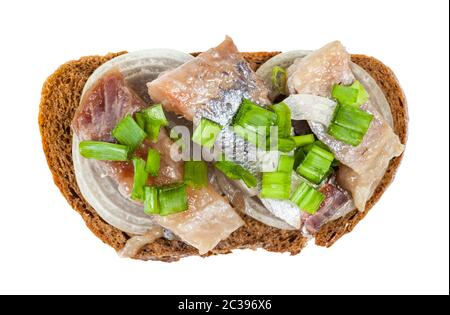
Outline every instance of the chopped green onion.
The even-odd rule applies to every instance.
[[[139,126],[136,122],[131,116],[132,115],[127,115],[121,120],[113,130],[112,134],[118,141],[120,143],[129,147],[133,151],[142,143],[146,136],[146,134]]]
[[[244,128],[238,125],[234,126],[233,127],[233,132],[240,136],[241,137],[246,141],[250,142],[258,147],[264,147],[264,144],[267,144],[267,140],[265,136],[265,134],[259,134],[251,130],[247,129]]]
[[[195,130],[192,139],[192,141],[207,148],[211,148],[214,144],[219,133],[221,132],[222,128],[220,125],[210,120],[205,118],[201,118],[200,123]]]
[[[295,148],[295,143],[293,139],[289,138],[278,138],[278,150],[282,152],[290,152],[294,150]]]
[[[79,150],[81,155],[86,158],[91,159],[101,160],[120,161],[125,161],[128,159],[129,149],[127,146],[123,145],[105,142],[95,141],[81,141],[79,144]]]
[[[276,66],[272,68],[272,74],[271,78],[272,80],[272,84],[278,93],[284,95],[286,94],[286,87],[287,77],[286,70],[280,66]]]
[[[145,130],[149,138],[152,142],[157,142],[158,140],[161,127],[162,126],[156,123],[153,123],[148,120],[147,121],[145,129]]]
[[[237,170],[237,166],[238,165],[233,162],[229,161],[216,161],[218,162],[214,163],[215,168],[216,168],[229,178],[233,180],[239,180],[240,178],[239,172]]]
[[[292,128],[291,119],[291,112],[289,106],[282,102],[271,106],[269,108],[277,114],[277,116],[278,136],[283,138],[288,137],[291,135]]]
[[[351,86],[353,88],[358,90],[358,96],[355,104],[353,105],[358,107],[361,105],[367,102],[369,98],[369,94],[368,93],[363,86],[358,80],[355,80]]]
[[[215,168],[216,168],[229,178],[233,180],[243,180],[247,187],[252,188],[257,186],[257,180],[255,176],[241,166],[233,162],[229,161],[222,160],[218,161],[214,164]]]
[[[334,117],[327,132],[335,138],[343,142],[350,144],[354,146],[358,146],[361,142],[364,136],[368,129],[373,118],[373,115],[363,111],[358,108],[350,106],[338,105]]]
[[[140,128],[145,131],[146,127],[146,115],[144,113],[140,112],[136,112],[135,115],[135,119]]]
[[[322,148],[318,145],[313,145],[309,151],[304,159],[296,169],[297,173],[313,183],[318,184],[328,175],[334,158],[333,154],[327,150]]]
[[[265,135],[266,136],[268,135],[270,130],[270,126],[275,126],[277,123],[277,114],[261,107],[253,103],[247,99],[244,99],[233,121],[233,126],[240,126],[245,129],[247,129],[256,133],[261,133],[261,128],[259,127],[264,127]]]
[[[331,162],[334,160],[334,155],[329,150],[322,147],[318,145],[315,145],[311,148],[310,152],[314,153],[327,160]]]
[[[248,188],[252,188],[257,186],[257,180],[255,176],[245,169],[243,167],[239,166],[237,169],[237,171],[240,177],[244,182]]]
[[[207,186],[208,182],[208,173],[207,164],[203,161],[186,161],[184,164],[184,180],[187,185],[195,188],[199,188]]]
[[[149,149],[148,152],[147,157],[147,161],[145,169],[148,174],[155,177],[158,176],[160,167],[160,155],[158,151],[154,149]]]
[[[328,134],[341,141],[351,145],[353,146],[357,146],[361,143],[363,136],[359,133],[333,123],[332,122],[329,126],[328,130]]]
[[[262,178],[262,185],[261,196],[262,198],[279,199],[289,199],[291,184],[291,173],[281,172],[266,172],[268,173],[263,173]]]
[[[309,144],[314,143],[315,139],[314,134],[305,134],[307,135],[293,136],[290,138],[293,139],[296,147],[299,147],[304,146]]]
[[[188,200],[187,195],[186,184],[179,184],[177,185],[160,187],[158,190],[159,197],[160,215],[164,216],[184,211],[188,209]]]
[[[294,163],[293,169],[297,169],[298,167],[303,161],[306,155],[304,148],[299,147],[295,152],[294,155],[295,162]]]
[[[168,121],[165,115],[161,104],[156,104],[144,110],[145,115],[146,115],[150,122],[156,125],[163,126],[168,126]]]
[[[332,89],[332,95],[341,105],[345,105],[352,106],[357,108],[363,104],[370,98],[368,93],[360,82],[356,80],[352,85],[348,86],[341,85],[335,84]]]
[[[321,192],[315,189],[311,186],[305,182],[302,182],[291,196],[290,200],[294,203],[298,205],[300,209],[310,214],[315,214],[320,207],[325,197]]]
[[[155,214],[159,214],[160,210],[158,200],[158,187],[146,186],[144,188],[145,197],[144,204],[144,211],[145,213],[150,215]]]
[[[351,105],[356,103],[358,96],[358,90],[351,87],[352,86],[347,86],[336,84],[334,84],[332,90],[332,97],[337,100],[339,104],[346,105]]]
[[[132,189],[131,198],[135,200],[139,200],[143,201],[145,196],[144,195],[144,187],[146,184],[148,176],[148,174],[145,169],[146,165],[145,161],[139,158],[135,157],[134,159],[133,157],[134,175],[133,187]]]
[[[295,160],[294,157],[295,156],[281,155],[279,160],[278,167],[277,171],[280,172],[292,173],[293,168]]]
[[[358,108],[350,106],[339,106],[337,111],[332,122],[342,127],[364,134],[366,133],[374,116]]]

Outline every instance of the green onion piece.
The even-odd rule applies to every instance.
[[[291,139],[293,139],[296,147],[299,147],[304,146],[309,144],[314,143],[315,139],[314,134],[306,134],[308,135],[292,136]]]
[[[291,196],[290,200],[294,203],[298,205],[300,209],[310,214],[315,214],[320,207],[325,197],[321,192],[315,189],[311,186],[305,182],[302,182]]]
[[[363,104],[369,99],[369,95],[363,86],[359,81],[355,80],[352,85],[348,86],[340,85],[334,85],[332,89],[332,96],[337,100],[339,104],[343,105],[352,106],[358,108]]]
[[[282,152],[290,152],[295,149],[295,143],[293,139],[289,138],[278,138],[278,150]]]
[[[158,190],[159,197],[160,215],[164,216],[184,211],[188,209],[188,202],[186,186],[185,184],[179,184],[177,185],[160,187]]]
[[[101,160],[120,161],[125,161],[128,159],[129,149],[127,146],[123,145],[105,142],[95,141],[81,141],[79,144],[79,150],[81,155],[86,158],[91,159]]]
[[[340,126],[362,134],[363,136],[367,131],[374,116],[358,108],[350,106],[339,106],[332,122]]]
[[[351,87],[352,86],[347,86],[336,84],[334,84],[332,90],[332,97],[337,100],[340,104],[353,106],[351,105],[355,104],[358,98],[358,90]]]
[[[358,80],[355,80],[351,86],[353,88],[358,90],[358,96],[355,104],[352,105],[358,107],[363,104],[367,102],[369,98],[369,94],[368,93],[363,86]]]
[[[132,191],[131,196],[131,198],[135,200],[139,200],[143,201],[145,196],[144,195],[144,187],[146,184],[148,176],[148,174],[145,169],[146,165],[145,161],[139,158],[135,157],[134,159],[133,157],[134,173],[134,178]]]
[[[276,66],[272,68],[272,75],[271,77],[273,86],[279,94],[286,95],[286,90],[287,74],[285,69],[279,66]]]
[[[328,130],[328,134],[341,141],[351,145],[354,146],[358,146],[361,142],[363,138],[362,134],[351,130],[333,123],[331,123]]]
[[[158,214],[160,213],[160,210],[158,200],[158,187],[146,186],[144,188],[145,197],[144,204],[144,212],[149,215]]]
[[[292,173],[293,168],[295,160],[294,157],[295,156],[281,155],[279,160],[278,167],[277,171],[280,172]]]
[[[266,135],[260,135],[252,130],[246,129],[238,125],[234,126],[233,127],[233,132],[240,136],[241,137],[246,141],[250,142],[258,147],[262,146],[264,142],[267,144],[267,140],[265,136]]]
[[[248,188],[252,188],[257,186],[257,181],[256,177],[244,168],[243,167],[238,165],[237,170],[238,173],[240,177],[244,182]]]
[[[299,148],[295,151],[294,155],[295,163],[294,161],[293,169],[297,169],[298,167],[303,161],[306,155],[304,148]]]
[[[267,172],[262,174],[262,183],[261,196],[262,198],[279,199],[289,199],[291,184],[291,173],[281,172]]]
[[[234,163],[230,161],[216,161],[218,162],[214,163],[214,167],[216,168],[229,178],[233,180],[239,180],[240,178],[239,172],[237,170],[237,164]]]
[[[233,180],[243,180],[247,187],[251,188],[256,187],[257,183],[256,177],[244,168],[236,163],[229,161],[222,160],[214,163],[215,168],[216,168],[229,178]]]
[[[144,114],[145,114],[149,122],[150,122],[155,125],[164,126],[168,126],[168,121],[165,115],[161,104],[156,104],[144,110]]]
[[[296,170],[298,174],[302,176],[306,179],[313,183],[318,184],[326,177],[329,172],[332,163],[334,159],[334,155],[330,152],[324,149],[317,145],[313,145],[302,162]]]
[[[329,150],[322,147],[318,145],[314,145],[311,149],[310,152],[314,153],[331,162],[334,160],[334,155]]]
[[[120,143],[129,147],[132,152],[142,143],[146,136],[146,134],[139,126],[136,122],[131,116],[132,115],[128,115],[123,118],[113,130],[112,134],[118,141]]]
[[[158,139],[161,127],[162,126],[156,123],[153,123],[148,120],[147,120],[145,128],[145,130],[149,138],[152,142],[156,143]]]
[[[249,99],[244,99],[241,104],[239,109],[233,120],[233,126],[240,126],[245,129],[247,129],[256,133],[261,133],[261,126],[265,132],[265,136],[269,135],[270,126],[275,126],[277,123],[277,116],[275,113],[261,107],[253,103]]]
[[[149,149],[148,152],[147,157],[147,161],[145,169],[148,174],[154,177],[158,176],[160,167],[160,155],[158,151],[154,149]]]
[[[199,188],[207,186],[208,182],[208,173],[207,164],[203,161],[186,161],[184,164],[184,180],[187,185],[195,188]]]
[[[202,117],[200,123],[195,130],[192,138],[193,142],[208,148],[211,148],[214,144],[219,133],[221,132],[222,128],[220,125],[210,120]]]
[[[145,131],[146,127],[146,115],[144,113],[140,112],[136,112],[135,115],[135,119],[140,128]]]
[[[288,137],[291,135],[292,128],[291,119],[291,112],[289,106],[282,102],[274,105],[270,105],[270,109],[275,112],[277,116],[278,136],[283,138]]]

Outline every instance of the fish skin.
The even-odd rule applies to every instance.
[[[161,103],[168,110],[183,116],[189,121],[193,121],[195,116],[202,110],[210,112],[214,122],[219,117],[227,116],[227,121],[230,116],[224,114],[224,104],[232,112],[237,110],[244,96],[259,104],[269,104],[268,91],[239,52],[229,36],[218,46],[200,54],[196,58],[173,70],[164,73],[154,81],[147,83],[148,91],[150,96],[154,102]],[[223,121],[216,121],[224,125]]]
[[[391,159],[401,154],[404,148],[399,139],[390,126],[371,104],[370,100],[361,106],[361,109],[374,115],[370,126],[360,145],[355,147],[337,140],[328,135],[326,126],[315,122],[309,122],[311,129],[315,135],[331,149],[336,159],[353,171],[352,173],[345,167],[341,168],[337,177],[338,183],[351,192],[356,206],[360,211],[364,211],[366,203],[385,171]],[[294,93],[311,93],[319,96],[330,97],[333,84],[351,84],[355,79],[350,66],[350,56],[340,42],[336,41],[326,45],[320,49],[303,58],[297,60],[287,69],[289,90]]]

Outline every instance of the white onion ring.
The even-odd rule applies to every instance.
[[[126,198],[119,192],[117,184],[110,177],[104,176],[95,164],[96,161],[89,160],[82,157],[79,152],[79,141],[75,133],[73,133],[72,148],[72,155],[77,183],[84,198],[106,222],[123,231],[131,234],[142,235],[157,225],[151,218],[144,213],[143,206]],[[127,81],[143,99],[149,101],[145,84],[142,84],[142,90],[136,89],[140,86],[139,82],[148,82],[156,78],[160,73],[174,68],[192,59],[191,55],[179,51],[163,49],[154,49],[130,53],[119,56],[105,63],[95,70],[85,85],[81,99],[86,91],[95,84],[95,82],[111,69],[116,68],[122,73]]]

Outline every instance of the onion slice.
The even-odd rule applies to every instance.
[[[72,156],[77,183],[84,198],[107,223],[129,234],[142,235],[159,225],[149,216],[143,212],[143,205],[136,203],[125,197],[120,192],[117,184],[109,177],[104,175],[96,165],[98,161],[82,158],[79,152],[79,140],[73,132],[72,147]],[[82,99],[84,95],[95,83],[100,78],[114,67],[120,71],[131,88],[145,101],[150,102],[145,83],[155,79],[160,73],[174,68],[192,59],[191,55],[179,51],[163,49],[153,49],[124,54],[105,63],[95,70],[86,83],[83,90]]]

